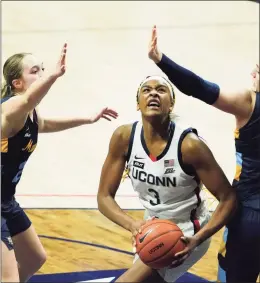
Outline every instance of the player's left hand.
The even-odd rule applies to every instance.
[[[100,112],[93,116],[90,120],[91,123],[94,123],[98,121],[102,118],[107,120],[110,121],[111,121],[111,118],[116,119],[118,117],[118,113],[115,111],[107,107],[103,109]]]
[[[199,243],[198,239],[193,236],[194,237],[181,237],[181,239],[186,246],[183,251],[180,252],[175,254],[175,259],[172,263],[170,267],[170,268],[174,268],[182,264],[190,255],[193,251],[199,244]]]

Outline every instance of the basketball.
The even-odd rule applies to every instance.
[[[136,250],[140,258],[145,264],[154,269],[158,269],[163,268],[169,266],[173,262],[175,254],[181,251],[185,248],[185,244],[179,239],[184,236],[182,232],[178,226],[174,223],[168,220],[156,219],[154,220],[149,220],[143,227],[142,232],[136,236]]]

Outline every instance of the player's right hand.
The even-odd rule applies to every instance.
[[[138,233],[141,233],[142,227],[146,222],[145,220],[136,220],[138,221],[134,221],[131,225],[130,230],[132,234],[132,240],[134,247],[135,245],[135,238]]]
[[[67,43],[65,43],[62,49],[60,57],[53,75],[58,78],[59,77],[63,75],[65,73],[66,69],[66,59],[67,47]]]
[[[138,233],[139,235],[142,231],[142,226],[148,221],[155,219],[155,217],[150,218],[152,219],[142,220],[138,220],[133,222],[130,228],[130,230],[132,234],[132,242],[134,253],[136,252],[136,237]]]
[[[142,231],[142,226],[147,222],[144,220],[140,220],[133,222],[133,223],[130,229],[130,230],[132,234],[132,238],[133,252],[136,253],[136,235]]]
[[[162,52],[159,51],[157,43],[157,30],[155,25],[152,30],[152,36],[149,44],[148,53],[148,57],[156,63],[156,64],[160,62],[162,58]]]

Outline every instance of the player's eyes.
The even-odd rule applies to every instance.
[[[165,92],[167,91],[163,88],[159,88],[158,91],[161,92]]]

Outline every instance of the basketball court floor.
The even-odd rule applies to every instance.
[[[111,123],[104,121],[63,132],[41,135],[36,149],[25,169],[17,191],[17,199],[26,210],[34,225],[48,254],[47,262],[30,282],[112,282],[126,269],[130,267],[133,259],[130,234],[111,222],[98,212],[96,198],[101,168],[107,152],[110,138],[114,130],[120,125],[133,122],[140,119],[140,113],[136,111],[135,96],[138,85],[145,76],[162,73],[147,57],[147,49],[152,26],[157,25],[159,34],[158,43],[161,50],[178,63],[187,67],[205,78],[216,82],[228,88],[240,88],[250,84],[250,71],[259,60],[259,7],[256,3],[247,1],[124,1],[3,1],[2,5],[2,62],[16,52],[32,52],[44,62],[46,71],[55,65],[64,42],[68,43],[67,73],[58,80],[41,104],[39,108],[43,116],[61,117],[88,116],[106,106],[113,108],[119,112],[119,118]],[[196,127],[201,135],[207,142],[231,182],[235,168],[234,144],[233,140],[234,122],[232,117],[198,101],[185,96],[176,90],[177,98],[175,110],[185,124]],[[200,282],[216,280],[217,268],[216,258],[222,231],[213,236],[212,245],[206,255],[181,278],[179,282]],[[137,197],[133,191],[129,179],[120,185],[116,199],[121,207],[138,220],[143,217],[143,211]],[[213,212],[217,203],[205,190],[210,208]]]

